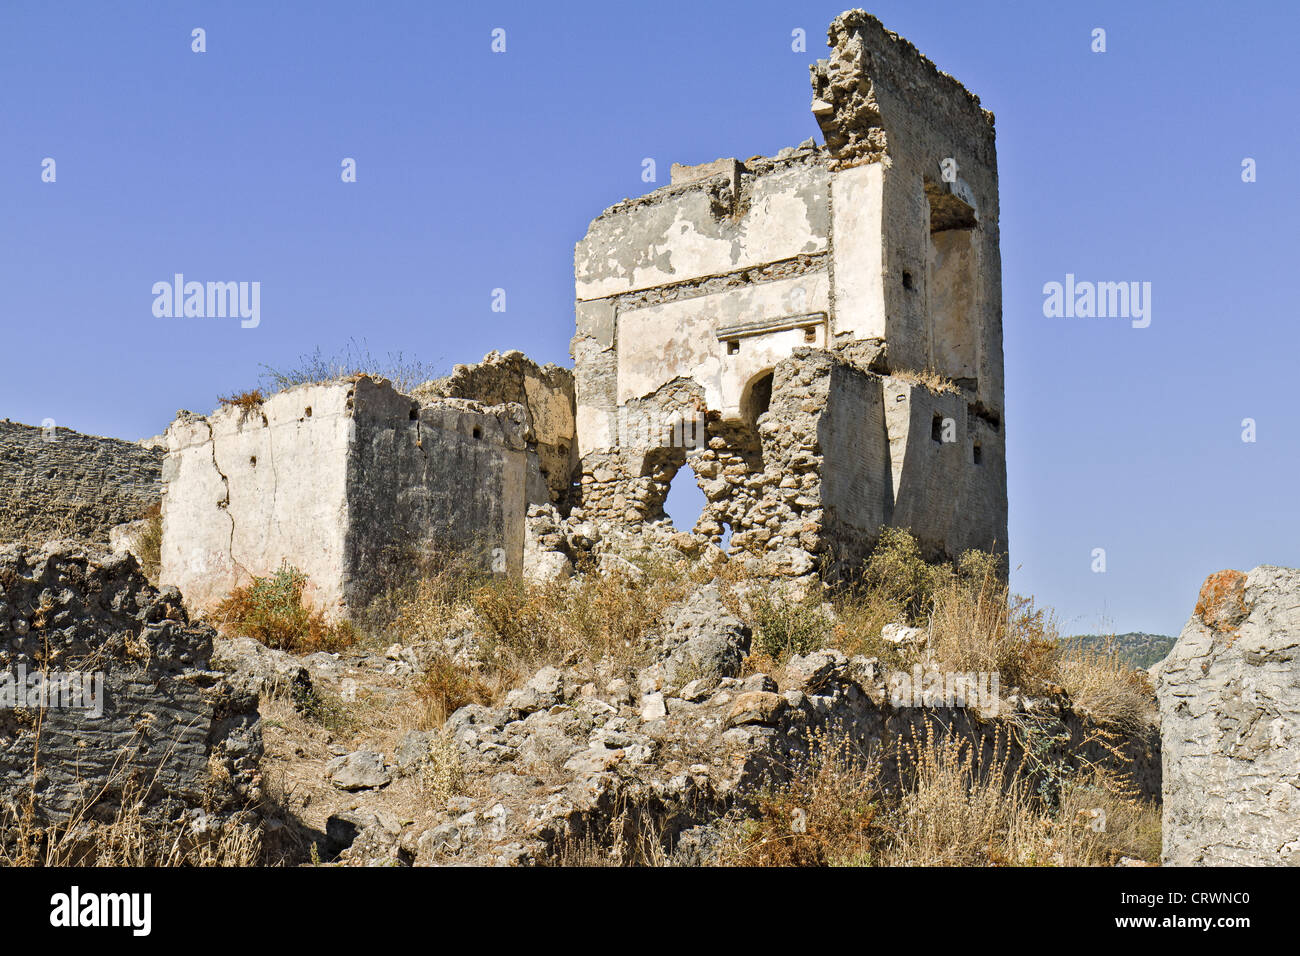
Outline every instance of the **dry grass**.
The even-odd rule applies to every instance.
[[[543,665],[629,671],[646,663],[645,635],[660,620],[666,607],[686,596],[694,586],[715,577],[729,610],[752,626],[754,637],[746,672],[777,672],[791,656],[829,647],[877,658],[888,667],[907,669],[917,662],[917,651],[882,640],[881,628],[896,621],[925,629],[927,665],[950,672],[997,674],[1001,688],[1048,696],[1066,691],[1094,721],[1132,731],[1150,709],[1150,694],[1143,675],[1130,669],[1114,654],[1061,649],[1053,619],[1031,601],[1011,594],[998,555],[967,551],[955,564],[926,562],[910,533],[884,528],[858,582],[833,593],[829,605],[819,597],[781,599],[765,581],[736,561],[712,569],[661,555],[634,557],[634,569],[601,574],[591,569],[573,579],[539,585],[487,575],[450,551],[416,584],[384,600],[392,607],[383,631],[438,649],[457,635],[471,630],[477,638],[474,661],[462,654],[433,653],[421,691],[434,722],[467,703],[495,701]]]
[[[549,855],[539,862],[548,867],[606,868],[611,867],[661,867],[669,865],[662,828],[653,816],[631,806],[626,798],[620,795],[608,816],[596,821],[579,836],[563,835],[556,840]]]
[[[810,740],[810,756],[792,766],[788,783],[761,791],[754,799],[749,818],[733,818],[724,827],[725,838],[718,861],[724,865],[768,866],[872,865],[880,837],[877,825],[881,792],[878,763],[861,755],[848,739],[819,734]]]
[[[824,603],[817,596],[798,601],[782,600],[774,596],[770,590],[764,589],[748,602],[748,618],[753,630],[752,653],[782,663],[795,655],[803,655],[824,647],[827,643],[834,625]]]
[[[469,704],[489,704],[503,692],[501,688],[490,683],[475,671],[458,665],[445,654],[435,653],[431,657],[416,687],[416,694],[425,703],[427,710],[421,723],[426,727],[441,727],[448,717],[458,709]]]
[[[140,751],[138,739],[119,749],[112,769],[96,789],[87,789],[79,805],[61,819],[51,823],[40,820],[35,805],[36,781],[40,780],[40,721],[31,769],[32,789],[24,805],[0,807],[0,866],[31,867],[97,866],[102,867],[252,866],[264,861],[260,825],[233,818],[210,817],[204,808],[175,808],[153,799],[166,758],[150,774],[142,778],[133,762]],[[210,765],[210,774],[219,775],[225,771]]]
[[[630,568],[602,574],[592,569],[573,579],[542,584],[466,571],[466,562],[447,555],[447,570],[433,572],[395,596],[387,630],[408,643],[423,644],[432,650],[419,691],[429,707],[431,725],[466,703],[493,701],[546,665],[560,665],[593,671],[600,666],[624,672],[646,662],[648,650],[643,638],[668,606],[686,597],[694,579],[689,562],[665,557],[639,557]],[[468,630],[475,635],[475,647],[455,655],[446,650],[448,642]]]
[[[162,523],[161,504],[156,503],[144,512],[141,518],[145,523],[135,542],[135,553],[141,567],[142,572],[151,583],[157,583],[161,567]]]
[[[917,652],[885,642],[879,635],[883,626],[893,621],[918,626],[926,631],[925,655],[933,668],[956,673],[981,672],[998,675],[1000,686],[1034,695],[1067,694],[1075,705],[1095,722],[1126,732],[1138,731],[1151,721],[1153,694],[1147,676],[1124,662],[1112,646],[1095,649],[1060,643],[1054,619],[1031,600],[1012,594],[1001,572],[999,556],[970,550],[954,564],[925,562],[916,543],[906,531],[886,528],[865,566],[861,581],[833,596],[835,620],[825,643],[847,653],[878,657],[887,666],[904,669],[917,662]]]
[[[479,588],[471,598],[478,620],[486,625],[485,646],[487,658],[497,669],[523,675],[547,665],[592,666],[605,662],[617,670],[629,670],[647,662],[647,649],[643,639],[668,606],[685,598],[692,584],[688,562],[659,557],[641,557],[633,569],[600,573],[592,571],[570,580],[536,585],[501,579]]]
[[[457,630],[468,626],[473,619],[470,609],[474,592],[493,581],[492,575],[484,570],[473,551],[442,548],[426,558],[412,557],[409,562],[414,567],[410,579],[387,591],[372,601],[359,617],[360,626],[370,634],[399,633],[410,644],[440,644]]]
[[[397,391],[407,395],[416,387],[436,377],[440,373],[436,366],[414,359],[409,359],[400,351],[388,353],[383,359],[372,355],[365,341],[350,339],[347,345],[337,353],[326,356],[318,346],[313,353],[300,355],[296,366],[278,369],[263,363],[261,380],[263,384],[275,391],[307,383],[319,384],[363,377],[389,380]]]
[[[935,594],[952,578],[953,570],[949,565],[925,562],[916,540],[903,529],[883,528],[858,580],[836,590],[832,598],[836,621],[828,640],[829,644],[850,656],[861,654],[876,657],[889,666],[901,667],[910,663],[898,648],[880,638],[881,629],[889,623],[926,624],[934,603]]]
[[[1139,732],[1154,722],[1154,691],[1146,672],[1132,668],[1120,657],[1113,643],[1104,643],[1099,646],[1083,646],[1070,643],[1062,650],[1058,666],[1059,681],[1076,710],[1100,722],[1130,733]]]
[[[322,650],[334,652],[357,641],[357,632],[347,621],[331,622],[319,611],[304,602],[304,593],[308,583],[306,575],[286,564],[269,577],[255,577],[249,585],[235,589],[214,611],[214,619],[224,627],[238,634],[252,638],[272,648],[297,653],[309,653]]]
[[[921,385],[934,393],[939,394],[945,393],[960,394],[960,389],[953,381],[932,368],[928,368],[920,371],[912,370],[891,370],[890,377]]]
[[[1016,598],[997,574],[992,556],[970,551],[960,561],[955,573],[936,591],[928,624],[927,651],[942,669],[950,671],[997,673],[1003,687],[1018,687],[1034,692],[1049,693],[1057,689],[1057,656],[1059,648],[1053,623],[1043,610],[1034,608],[1032,600]]]
[[[1036,819],[1032,798],[1018,766],[1010,766],[1004,749],[996,747],[992,759],[980,761],[967,741],[953,736],[938,736],[930,724],[926,737],[906,746],[911,781],[893,812],[882,861],[889,865],[920,866],[977,866],[1037,863],[1035,841],[1026,835],[1051,821]]]
[[[260,389],[252,389],[217,398],[220,406],[230,406],[239,408],[246,415],[259,407],[265,402],[266,397]]]
[[[448,734],[437,732],[432,739],[427,757],[419,769],[419,778],[422,791],[434,806],[442,806],[452,797],[466,792],[468,779],[461,762],[454,742]]]
[[[200,831],[192,817],[161,820],[146,814],[142,801],[127,798],[112,821],[105,823],[81,817],[65,825],[38,826],[28,808],[10,822],[0,821],[0,828],[8,837],[0,847],[0,866],[27,866],[60,867],[81,866],[114,867],[254,867],[263,861],[261,828],[227,820]]]
[[[846,738],[815,737],[809,758],[795,766],[788,781],[756,795],[745,819],[734,814],[724,825],[725,840],[718,861],[725,865],[768,866],[876,865],[887,866],[1111,866],[1123,856],[1155,861],[1160,851],[1158,806],[1139,800],[1113,776],[1089,772],[1070,782],[1056,805],[1045,801],[1032,791],[1024,763],[1009,759],[1007,747],[997,746],[981,760],[966,739],[935,732],[932,725],[926,736],[903,747],[903,782],[898,792],[884,785],[879,762],[859,755]]]

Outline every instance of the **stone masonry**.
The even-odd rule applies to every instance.
[[[516,349],[503,353],[489,352],[480,363],[469,365],[457,364],[450,376],[426,383],[413,390],[412,396],[424,401],[440,398],[463,398],[489,405],[516,403],[524,407],[527,422],[538,457],[540,471],[548,486],[551,500],[564,507],[568,507],[577,460],[575,433],[573,372],[551,364],[539,366]]]
[[[605,211],[576,246],[575,371],[536,365],[518,352],[496,353],[403,395],[374,377],[300,385],[248,406],[228,405],[205,417],[183,411],[166,432],[160,583],[178,585],[193,609],[209,609],[237,586],[289,563],[308,575],[311,600],[332,614],[354,610],[446,547],[476,550],[493,570],[520,573],[530,552],[567,544],[566,562],[606,531],[668,531],[662,504],[686,465],[708,499],[694,533],[757,560],[770,572],[796,578],[851,575],[885,525],[908,527],[931,558],[1007,547],[997,183],[992,117],[966,89],[860,10],[832,22],[829,57],[813,65],[814,113],[825,137],[770,156],[673,167],[671,184]],[[564,561],[535,560],[531,567],[563,573]],[[130,445],[137,458],[158,454]]]
[[[668,487],[687,464],[709,502],[694,530],[720,543],[729,527],[732,551],[758,554],[773,572],[799,576],[819,566],[833,574],[857,563],[883,524],[908,527],[931,556],[954,555],[968,548],[1007,549],[997,174],[992,117],[972,94],[863,11],[850,11],[831,23],[831,56],[813,65],[814,111],[827,145],[807,142],[774,156],[673,167],[671,184],[605,210],[574,250],[577,328],[573,343],[581,481],[576,518],[632,525],[661,522]]]
[[[112,527],[137,519],[160,500],[163,449],[140,443],[82,434],[63,427],[44,428],[5,421],[0,422],[0,542],[11,540],[43,541],[51,538],[70,537],[107,544]]]
[[[58,541],[40,549],[17,545],[0,548],[0,819],[6,827],[30,809],[38,822],[113,821],[122,804],[140,804],[147,819],[189,813],[194,825],[186,834],[197,838],[211,822],[248,816],[261,797],[262,741],[256,694],[234,688],[209,666],[215,632],[206,625],[190,623],[176,589],[154,589],[143,576],[131,556]]]

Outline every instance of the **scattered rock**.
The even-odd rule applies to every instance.
[[[812,692],[824,687],[832,678],[843,674],[848,662],[846,658],[841,652],[831,650],[815,652],[804,656],[795,655],[786,665],[785,674],[791,688]]]
[[[379,788],[388,785],[392,779],[391,774],[385,769],[383,755],[371,751],[357,751],[331,760],[326,767],[327,775],[331,783],[340,790],[353,791]]]
[[[213,641],[212,667],[226,672],[230,684],[245,693],[269,697],[282,696],[297,701],[305,700],[311,695],[312,683],[307,668],[296,658],[282,651],[274,650],[248,637],[218,638]]]
[[[541,670],[521,688],[508,692],[503,705],[512,715],[513,719],[519,719],[535,712],[561,703],[564,698],[564,675],[557,667],[546,667]]]
[[[329,816],[326,823],[326,852],[330,858],[336,857],[343,851],[351,847],[360,833],[365,829],[378,823],[378,817],[372,813],[356,811],[344,811]]]
[[[665,613],[668,626],[665,641],[668,651],[665,673],[672,682],[707,677],[715,678],[738,675],[751,645],[751,630],[728,611],[716,586],[710,585],[697,590],[683,602]]]
[[[892,623],[884,626],[881,631],[882,639],[896,645],[912,647],[922,647],[926,644],[927,636],[924,629],[905,625],[900,623]]]
[[[658,691],[644,696],[642,700],[641,719],[647,722],[661,719],[667,716],[667,710],[664,695]]]
[[[763,691],[752,691],[738,695],[727,717],[727,726],[732,727],[747,724],[758,724],[771,725],[777,722],[788,706],[784,698],[774,693]]]

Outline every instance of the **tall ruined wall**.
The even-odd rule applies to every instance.
[[[576,333],[572,342],[581,473],[578,517],[632,524],[660,521],[669,485],[688,463],[709,502],[694,530],[718,541],[729,527],[733,551],[749,551],[798,575],[827,558],[835,565],[854,565],[885,523],[910,528],[931,557],[954,556],[969,548],[1006,550],[1006,494],[996,156],[992,117],[972,94],[867,14],[852,10],[833,21],[829,33],[830,56],[812,66],[814,114],[826,138],[764,157],[673,167],[671,184],[606,209],[575,248]]]
[[[825,136],[830,165],[836,170],[831,185],[835,243],[831,264],[837,280],[836,317],[838,329],[886,337],[895,368],[932,369],[970,386],[977,400],[1000,414],[1003,394],[998,185],[993,114],[981,108],[979,99],[870,14],[855,9],[836,18],[829,30],[830,55],[811,67],[814,92],[813,110]],[[954,297],[954,279],[966,289]]]
[[[890,448],[893,504],[891,523],[910,530],[928,557],[957,556],[969,549],[1006,551],[1007,512],[1005,447],[1002,431],[962,395],[951,391],[936,392],[917,382],[885,378],[885,409]]]
[[[829,239],[828,176],[810,143],[778,159],[735,163],[714,175],[696,178],[694,168],[674,167],[675,182],[647,196],[616,205],[597,218],[574,252],[578,328],[572,345],[577,391],[579,447],[583,455],[620,444],[619,408],[681,376],[701,384],[705,404],[729,418],[738,416],[745,387],[797,344],[825,344],[830,291],[826,257]]]
[[[164,468],[163,529],[160,582],[178,586],[192,608],[210,609],[236,586],[275,571],[285,561],[306,573],[314,589],[313,598],[327,608],[343,602],[341,583],[344,572],[342,541],[347,523],[346,472],[352,430],[351,385],[303,385],[278,393],[254,408],[225,405],[206,417],[182,412],[167,430],[168,453]]]
[[[1163,759],[1163,861],[1165,865],[1295,865],[1300,862],[1300,668],[1300,569],[1261,566],[1248,573],[1223,571],[1209,577],[1201,589],[1196,608],[1168,657],[1154,668],[1160,709]]]
[[[61,427],[47,429],[5,421],[0,422],[0,540],[43,540],[68,537],[107,543],[111,527],[136,519],[160,500],[163,451],[124,440],[86,435]]]
[[[437,398],[456,398],[472,400],[489,406],[513,403],[523,406],[526,426],[525,438],[536,450],[542,475],[546,482],[552,502],[565,508],[569,506],[578,460],[573,371],[551,364],[539,366],[518,350],[491,352],[478,364],[456,365],[451,376],[423,384],[414,390],[412,396],[425,401]]]
[[[525,409],[520,403],[488,406],[466,400],[448,399],[422,403],[366,380],[358,382],[345,486],[346,515],[343,593],[350,608],[360,607],[380,589],[403,578],[420,561],[458,548],[478,554],[484,567],[517,575],[522,569],[525,514],[528,504],[548,501],[537,458],[524,437],[529,433]]]
[[[358,609],[382,587],[417,569],[419,560],[449,546],[474,549],[500,571],[522,567],[523,519],[528,501],[546,498],[535,455],[527,446],[521,405],[486,406],[456,398],[423,402],[395,391],[387,382],[362,377],[355,380],[290,388],[249,409],[225,406],[206,418],[183,413],[167,431],[161,582],[178,586],[192,607],[211,608],[236,586],[290,564],[309,576],[309,599],[332,614]]]

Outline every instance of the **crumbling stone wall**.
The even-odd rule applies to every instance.
[[[160,500],[163,451],[124,440],[86,435],[61,427],[44,428],[0,421],[0,542],[21,540],[38,541],[68,537],[106,544],[112,527],[136,519]]]
[[[1195,609],[1169,656],[1154,668],[1163,742],[1163,862],[1167,865],[1294,865],[1300,862],[1300,763],[1296,760],[1300,734],[1300,570],[1261,565],[1250,572],[1222,571],[1207,578]]]
[[[451,375],[425,384],[413,390],[412,395],[423,402],[442,397],[468,399],[490,406],[514,403],[523,406],[527,429],[525,438],[536,450],[542,475],[546,480],[552,502],[565,509],[569,507],[578,459],[574,415],[575,408],[573,374],[571,370],[551,364],[539,366],[518,350],[489,352],[481,363],[455,366]]]
[[[201,811],[191,835],[201,835],[206,817],[249,816],[249,806],[259,799],[262,744],[256,695],[233,690],[209,665],[214,633],[210,627],[190,624],[177,590],[150,587],[130,556],[59,544],[40,550],[17,545],[0,548],[0,813],[11,822],[30,804],[38,822],[62,822],[77,814],[87,820],[113,821],[124,798],[143,804],[143,817]],[[75,672],[102,676],[99,717],[87,708],[65,706],[68,697],[31,700],[35,674],[48,680]],[[21,675],[28,700],[6,699],[6,687],[15,688]]]
[[[979,403],[1000,414],[1003,394],[998,185],[993,114],[982,108],[977,97],[919,53],[913,45],[859,9],[837,16],[828,30],[829,56],[811,66],[814,94],[812,109],[826,140],[827,161],[832,168],[833,275],[837,334],[851,330],[857,338],[879,335],[887,340],[891,362],[899,369],[932,368],[964,385]],[[961,284],[968,296],[964,315],[953,315],[949,267],[961,268],[963,256],[970,271]]]
[[[732,553],[752,553],[791,576],[850,567],[866,552],[883,523],[911,528],[930,557],[953,556],[969,548],[1006,551],[1006,513],[997,184],[992,118],[972,95],[873,18],[853,10],[830,25],[831,56],[813,66],[814,113],[826,136],[825,148],[809,141],[771,157],[724,159],[694,167],[673,164],[670,185],[611,207],[595,220],[575,249],[576,333],[572,343],[581,480],[574,520],[657,525],[670,482],[688,463],[709,502],[693,531],[719,542],[730,527]]]
[[[521,404],[488,406],[455,397],[422,401],[395,391],[388,382],[364,377],[347,381],[299,386],[280,392],[253,409],[225,406],[206,418],[183,412],[167,431],[161,582],[178,586],[192,607],[209,608],[251,577],[269,575],[286,562],[308,574],[311,601],[332,615],[359,609],[382,588],[420,570],[421,562],[449,547],[474,550],[492,570],[517,573],[521,570],[525,515],[529,503],[549,501],[536,452],[529,447],[527,412]]]

